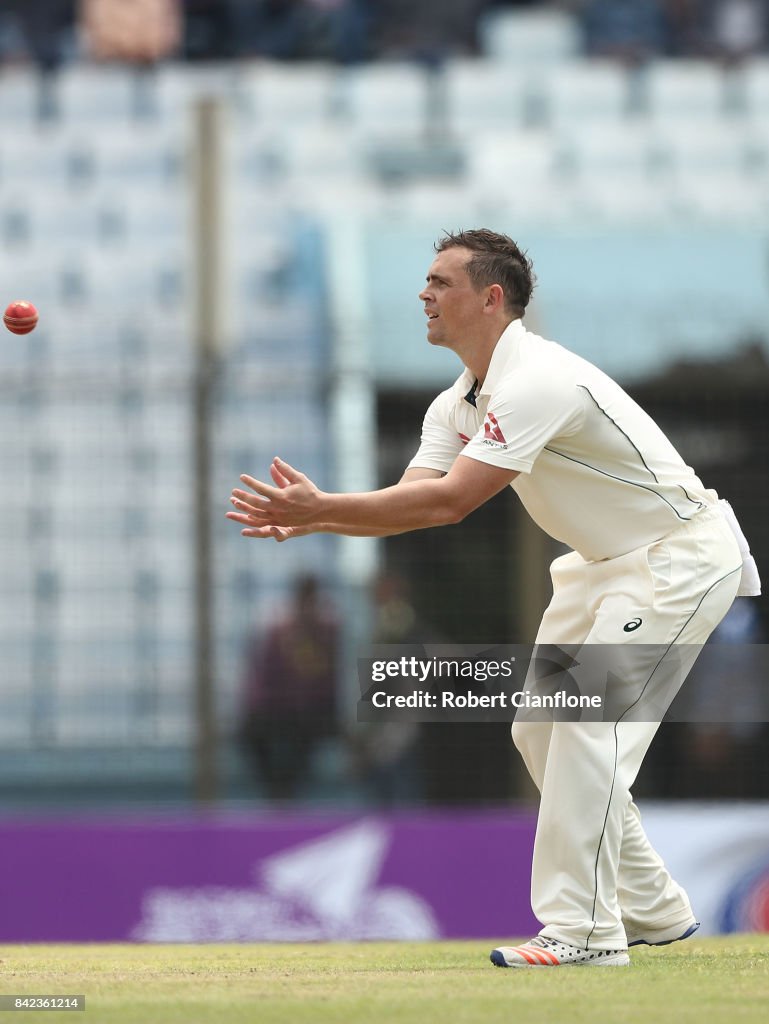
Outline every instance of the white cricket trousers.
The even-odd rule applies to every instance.
[[[691,921],[692,912],[686,892],[673,880],[647,838],[629,792],[659,723],[640,721],[531,721],[531,713],[521,708],[512,727],[513,739],[541,796],[532,867],[532,910],[543,925],[540,934],[586,949],[626,949],[627,932],[638,934]],[[621,674],[623,645],[693,645],[671,651],[680,658],[682,650],[692,663],[700,647],[731,606],[739,585],[742,562],[737,543],[718,505],[707,509],[660,541],[612,559],[587,563],[574,551],[553,561],[551,570],[554,593],[538,631],[537,644],[618,645],[608,652]]]

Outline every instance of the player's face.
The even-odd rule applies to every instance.
[[[468,249],[454,247],[439,253],[429,269],[425,286],[419,295],[428,318],[427,337],[431,344],[452,348],[473,336],[481,319],[485,298],[483,291],[476,291],[465,269],[465,265],[472,254]]]

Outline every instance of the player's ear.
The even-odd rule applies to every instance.
[[[504,292],[501,286],[497,284],[494,284],[489,287],[485,306],[485,311],[490,312],[495,312],[503,306],[505,301]]]

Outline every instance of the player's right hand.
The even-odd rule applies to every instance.
[[[305,536],[313,532],[313,528],[308,526],[302,527],[297,527],[270,525],[263,525],[248,513],[250,506],[233,498],[231,503],[242,511],[236,512],[227,512],[226,517],[245,526],[240,535],[261,539],[273,539],[279,543],[300,536]],[[289,482],[273,462],[270,468],[270,472],[276,486],[283,488],[289,486]]]

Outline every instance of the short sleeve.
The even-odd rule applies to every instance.
[[[487,412],[483,425],[462,451],[463,455],[491,465],[524,473],[530,472],[536,459],[546,445],[556,437],[571,435],[579,429],[584,419],[583,399],[579,389],[573,383],[557,380],[533,380],[525,375],[521,378],[502,380],[491,395]]]
[[[462,451],[463,443],[451,422],[454,403],[453,388],[439,394],[428,409],[423,422],[420,446],[416,454],[407,467],[432,469],[447,473],[451,468],[458,454]]]

